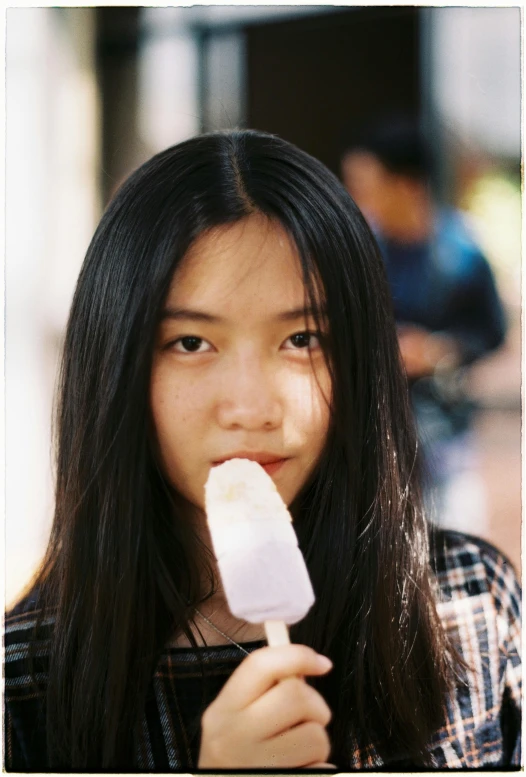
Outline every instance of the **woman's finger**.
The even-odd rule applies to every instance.
[[[221,705],[233,710],[243,709],[258,699],[278,682],[288,677],[305,675],[310,676],[322,675],[328,672],[332,667],[331,661],[305,645],[290,644],[277,647],[266,647],[255,651],[244,660],[228,680],[220,693]]]
[[[314,722],[307,722],[299,725],[271,739],[265,740],[260,747],[261,751],[264,755],[265,762],[271,764],[273,768],[302,768],[317,763],[327,762],[330,752],[330,740],[324,727]]]
[[[297,677],[291,677],[281,681],[265,693],[245,710],[248,724],[261,732],[261,739],[271,738],[301,723],[312,721],[326,727],[331,718],[331,710],[321,695],[303,680]]]

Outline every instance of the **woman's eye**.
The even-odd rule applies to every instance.
[[[173,343],[173,349],[180,353],[201,353],[209,351],[211,348],[210,344],[204,339],[194,336],[186,336],[180,338]]]
[[[306,349],[310,350],[320,347],[320,342],[319,335],[311,332],[306,331],[304,332],[300,332],[293,335],[287,339],[286,344],[290,342],[291,346],[287,349],[293,350]]]

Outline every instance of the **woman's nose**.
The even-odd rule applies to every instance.
[[[277,429],[283,422],[283,406],[278,387],[276,373],[267,365],[256,359],[238,359],[221,381],[220,396],[218,404],[218,419],[220,426],[226,429],[244,429],[251,431]]]

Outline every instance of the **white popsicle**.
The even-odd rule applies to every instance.
[[[269,644],[288,642],[288,633],[284,624],[293,624],[305,617],[315,598],[305,563],[297,542],[290,515],[271,478],[258,463],[245,459],[231,459],[211,469],[205,488],[205,505],[212,542],[229,608],[235,616],[253,623],[265,623]]]

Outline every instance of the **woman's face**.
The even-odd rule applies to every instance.
[[[173,278],[158,333],[151,378],[151,406],[164,472],[177,491],[196,507],[204,508],[204,486],[212,466],[228,458],[243,457],[259,460],[273,479],[285,503],[289,506],[316,467],[328,434],[331,387],[329,375],[312,316],[305,317],[305,294],[300,265],[295,249],[282,226],[256,214],[232,225],[217,228],[200,237],[193,245]]]

